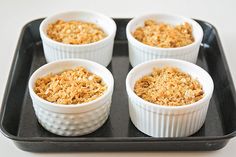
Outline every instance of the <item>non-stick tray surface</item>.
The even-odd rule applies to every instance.
[[[125,29],[126,25],[130,19],[115,19],[117,26],[117,31],[112,61],[108,68],[114,76],[115,81],[115,85],[110,116],[106,123],[98,130],[88,135],[79,137],[63,137],[55,135],[47,131],[38,123],[35,115],[33,109],[27,86],[29,78],[34,71],[46,63],[39,34],[39,26],[43,18],[29,23],[23,28],[16,50],[4,96],[3,101],[0,119],[1,132],[7,137],[13,140],[16,145],[21,149],[26,151],[41,152],[82,151],[140,151],[144,150],[148,151],[165,150],[216,150],[222,148],[227,144],[228,140],[236,135],[236,96],[234,87],[218,34],[215,28],[209,23],[197,20],[204,30],[204,37],[198,58],[197,64],[209,72],[214,81],[215,89],[210,104],[206,120],[202,128],[195,134],[189,137],[177,138],[155,138],[147,136],[136,129],[130,120],[128,112],[128,104],[125,86],[125,78],[131,67],[129,63],[127,41],[125,33]]]

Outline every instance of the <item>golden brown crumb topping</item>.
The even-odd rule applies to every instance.
[[[36,80],[34,90],[37,95],[42,98],[50,102],[60,104],[79,104],[88,102],[94,100],[102,95],[107,88],[107,87],[100,77],[90,72],[83,67],[78,67],[76,68],[71,70],[67,70],[63,72],[56,74],[50,74],[44,77],[40,78]]]
[[[47,33],[48,37],[56,41],[61,42],[67,44],[87,44],[99,41],[100,40],[101,40],[107,36],[105,32],[100,28],[96,25],[92,23],[79,21],[68,21],[58,20],[54,23],[49,25],[47,29]]]
[[[151,74],[143,77],[136,82],[134,87],[134,91],[137,95],[143,99],[152,103],[153,103],[165,106],[178,106],[190,104],[196,102],[201,99],[203,98],[204,93],[201,85],[198,80],[193,79],[189,74],[183,72],[179,69],[174,67],[164,67],[162,68],[154,68]]]
[[[171,48],[182,47],[190,44],[194,42],[194,38],[192,35],[192,28],[190,24],[186,22],[180,25],[174,26],[168,24],[162,23],[158,23],[152,20],[146,20],[143,27],[139,27],[134,31],[133,36],[139,41],[145,44],[156,47],[167,48]]]

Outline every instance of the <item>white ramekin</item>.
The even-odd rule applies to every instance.
[[[129,49],[129,56],[130,62],[133,67],[143,62],[154,59],[165,58],[169,58],[185,60],[194,63],[196,63],[200,46],[203,36],[203,31],[200,25],[195,21],[189,18],[185,18],[185,17],[167,14],[145,14],[147,15],[140,16],[133,19],[129,22],[126,28],[126,33],[128,41]],[[144,21],[150,19],[151,19],[158,22],[161,22],[174,25],[182,24],[183,22],[187,22],[191,25],[193,30],[193,34],[195,41],[191,44],[183,47],[175,48],[160,48],[147,45],[135,39],[132,34],[137,28],[144,25]]]
[[[42,40],[45,57],[48,63],[50,62],[62,59],[75,58],[86,59],[91,60],[106,66],[111,62],[114,42],[116,31],[116,25],[113,19],[98,13],[90,11],[72,11],[70,12],[66,12],[57,14],[46,18],[40,25],[40,35]],[[108,36],[101,40],[93,43],[80,45],[65,44],[53,40],[48,37],[46,32],[49,24],[53,23],[59,19],[67,21],[72,20],[76,20],[88,22],[91,22],[101,27]]]
[[[103,125],[109,115],[112,96],[113,91],[114,81],[113,77],[109,70],[103,66],[97,63],[91,61],[80,59],[66,59],[49,63],[41,67],[34,72],[30,78],[28,86],[34,109],[39,122],[45,129],[55,134],[65,136],[77,136],[86,134],[90,133],[94,131]],[[92,101],[87,103],[79,104],[65,105],[52,103],[45,100],[36,95],[33,89],[36,79],[37,79],[50,73],[57,73],[67,69],[71,69],[78,66],[82,66],[98,76],[102,77],[103,81],[107,84],[108,88],[102,96]]]
[[[129,106],[129,111],[130,117],[134,125],[142,132],[148,135],[155,137],[183,137],[188,136],[193,134],[199,130],[203,124],[205,120],[210,100],[212,95],[214,86],[213,81],[209,74],[204,70],[198,66],[192,63],[176,59],[155,59],[157,60],[148,61],[137,66],[132,69],[127,76],[126,81],[126,89],[128,94]],[[149,102],[144,100],[136,95],[133,90],[135,82],[143,76],[150,74],[154,67],[162,67],[165,66],[172,66],[180,68],[183,71],[190,74],[194,78],[196,79],[202,84],[204,92],[204,97],[200,100],[192,104],[187,105],[183,106],[163,106],[155,104]]]

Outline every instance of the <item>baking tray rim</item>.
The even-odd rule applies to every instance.
[[[174,142],[183,141],[211,141],[228,140],[236,136],[236,130],[228,134],[227,134],[220,136],[210,136],[206,137],[202,136],[194,137],[177,137],[173,138],[169,137],[167,138],[145,137],[90,137],[92,138],[76,136],[78,137],[66,137],[62,136],[56,137],[20,137],[16,135],[14,135],[8,132],[3,126],[3,118],[5,114],[6,107],[6,103],[8,99],[9,96],[10,86],[13,79],[13,72],[16,67],[16,61],[18,56],[18,52],[20,48],[23,38],[25,31],[32,23],[36,21],[42,20],[45,18],[37,18],[26,23],[22,28],[20,34],[14,54],[9,73],[3,96],[2,104],[0,110],[0,130],[2,134],[6,137],[15,141],[32,142],[46,142],[44,141],[51,142]],[[208,22],[203,20],[194,19],[195,21],[204,23],[205,24],[211,27],[215,32],[217,43],[219,47],[221,53],[220,53],[222,58],[223,64],[226,69],[226,73],[228,80],[229,84],[233,85],[234,86],[230,86],[230,89],[232,93],[235,97],[233,97],[235,103],[236,101],[236,93],[234,85],[231,74],[226,59],[222,45],[221,41],[220,40],[218,32],[215,26]],[[131,18],[112,18],[115,20],[129,20],[133,18]]]

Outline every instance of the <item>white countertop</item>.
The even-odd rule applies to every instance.
[[[58,12],[70,10],[87,9],[97,11],[112,17],[130,17],[149,12],[159,12],[172,13],[207,21],[213,24],[217,29],[219,33],[234,82],[236,85],[236,64],[235,60],[236,56],[236,28],[235,30],[236,22],[234,18],[236,14],[236,1],[234,0],[223,1],[211,0],[197,0],[193,1],[189,0],[181,0],[177,1],[165,0],[129,0],[100,0],[96,1],[90,0],[36,0],[23,0],[17,1],[11,0],[3,1],[5,0],[0,0],[0,60],[1,65],[0,68],[1,73],[0,78],[0,102],[2,99],[13,56],[21,29],[26,23],[32,20],[50,15]],[[168,156],[185,157],[205,156],[210,157],[235,156],[236,152],[236,138],[232,139],[223,149],[211,152],[142,152],[106,153],[107,152],[101,153],[51,153],[47,154],[43,153],[39,154],[26,152],[19,150],[10,140],[6,138],[0,133],[0,154],[10,157],[16,156],[21,157],[32,156],[30,157],[45,156],[51,157],[68,156],[78,156],[82,157],[89,156],[104,156],[102,157],[111,156],[133,156],[137,157],[142,156]]]

